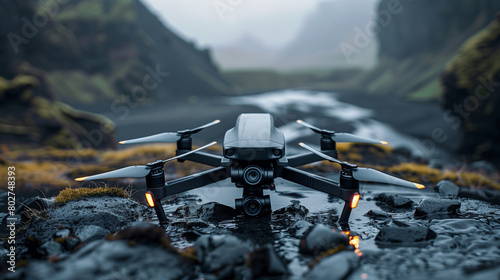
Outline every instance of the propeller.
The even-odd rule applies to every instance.
[[[332,140],[339,143],[350,142],[357,143],[380,144],[389,144],[385,141],[380,141],[362,137],[354,135],[355,134],[345,133],[337,133],[337,132],[319,128],[301,120],[297,120],[297,124],[298,123],[310,129],[315,132],[324,136],[330,136]]]
[[[341,165],[343,169],[351,172],[354,179],[362,181],[369,181],[373,182],[391,184],[405,187],[422,189],[426,187],[421,184],[415,183],[408,181],[395,177],[374,169],[369,168],[359,167],[357,165],[336,159],[325,154],[303,143],[299,143],[300,146],[308,150],[329,161],[337,163]]]
[[[216,144],[215,141],[191,151],[185,153],[165,160],[160,160],[156,162],[151,163],[147,165],[141,165],[131,166],[127,167],[104,173],[94,175],[85,177],[76,178],[75,181],[97,180],[99,179],[122,178],[141,178],[147,176],[150,172],[153,166],[160,164],[164,164],[167,162],[181,158],[199,151]]]
[[[121,141],[118,143],[123,144],[131,144],[144,143],[161,142],[170,143],[178,141],[183,136],[187,136],[198,132],[204,129],[214,125],[220,123],[220,120],[216,120],[207,124],[191,129],[182,130],[175,132],[168,132],[139,138]]]

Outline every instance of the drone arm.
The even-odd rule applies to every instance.
[[[166,182],[164,189],[164,197],[186,191],[204,186],[210,184],[215,183],[230,177],[230,175],[225,167],[219,167],[213,169],[202,172],[181,178]]]
[[[303,153],[305,154],[301,154],[287,157],[288,161],[288,166],[295,167],[312,163],[324,160],[325,159],[313,153]],[[322,151],[323,153],[332,157],[337,158],[337,151],[335,150],[325,150],[327,151]]]
[[[339,183],[333,180],[291,167],[284,167],[281,172],[280,177],[289,181],[314,189],[336,196],[340,198],[345,201],[345,203],[339,222],[342,227],[348,227],[348,222],[351,211],[351,200],[357,191],[353,190],[349,190],[341,188]]]
[[[317,175],[301,170],[291,167],[284,167],[281,172],[280,177],[289,181],[323,192],[333,195],[345,200],[350,198],[345,191],[340,188],[339,183],[333,180]]]
[[[186,156],[181,159],[180,161],[188,160],[194,162],[203,164],[215,167],[220,167],[222,158],[223,157],[203,152],[196,152],[194,153]],[[189,150],[178,150],[176,155],[181,155],[181,154],[189,152]]]

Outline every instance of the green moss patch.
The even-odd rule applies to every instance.
[[[55,198],[56,203],[64,203],[70,201],[79,199],[85,197],[107,196],[118,197],[122,197],[126,198],[129,197],[127,193],[123,189],[115,187],[99,187],[97,188],[68,188],[60,192]]]

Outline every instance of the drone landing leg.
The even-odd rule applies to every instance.
[[[350,230],[348,222],[352,209],[347,201],[346,201],[344,205],[342,213],[340,218],[339,223],[342,229],[342,230],[346,231]]]
[[[157,215],[160,225],[163,225],[168,223],[168,221],[162,205],[161,202],[161,200],[157,200],[155,204],[155,205],[154,209]]]
[[[286,167],[282,169],[280,177],[286,180],[314,189],[336,196],[340,198],[345,201],[345,203],[339,222],[342,227],[348,226],[348,222],[351,211],[351,207],[350,203],[353,196],[358,191],[345,189],[340,187],[339,183],[333,180],[291,167]]]

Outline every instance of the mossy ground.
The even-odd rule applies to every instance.
[[[55,198],[55,203],[63,203],[85,197],[107,196],[118,197],[125,197],[123,198],[129,197],[126,191],[120,188],[114,187],[99,187],[97,188],[68,188],[60,192]]]
[[[94,182],[75,182],[74,178],[105,172],[131,165],[140,165],[160,159],[166,159],[173,156],[176,148],[174,144],[155,144],[104,152],[90,149],[74,150],[45,149],[35,150],[11,151],[3,150],[3,158],[0,164],[16,167],[17,185],[19,189],[37,187],[44,189],[62,188],[66,187],[73,188],[84,186],[96,186]],[[407,162],[401,159],[391,147],[383,145],[372,145],[347,143],[337,145],[340,159],[366,167],[371,167],[408,180],[425,184],[429,187],[444,179],[449,180],[460,186],[467,187],[500,189],[500,178],[498,174],[491,176],[461,168],[441,170],[429,167],[425,161],[417,162]],[[165,171],[168,177],[180,177],[209,169],[210,167],[187,161],[182,163],[176,161],[165,164]],[[338,164],[323,161],[317,164],[304,166],[304,168],[326,173],[339,171]],[[106,180],[112,181],[114,186],[120,186],[124,179]],[[220,155],[220,146],[210,149]],[[7,181],[6,174],[0,173],[0,180]],[[133,183],[144,184],[143,180],[138,180]],[[127,187],[130,183],[129,179],[125,179]]]

